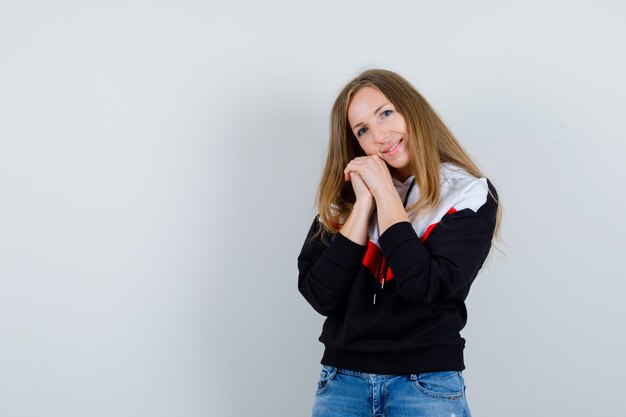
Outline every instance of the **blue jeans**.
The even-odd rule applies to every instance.
[[[472,417],[466,400],[464,378],[461,371],[427,372],[418,374],[390,375],[368,373],[349,370],[326,365],[322,365],[312,413],[312,417],[417,417],[421,416]]]

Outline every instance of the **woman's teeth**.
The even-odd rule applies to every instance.
[[[389,153],[394,151],[399,145],[402,141],[404,139],[401,139],[401,140],[397,142],[394,146],[384,153]]]

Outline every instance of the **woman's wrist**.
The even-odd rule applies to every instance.
[[[357,200],[353,206],[352,210],[346,222],[341,228],[340,233],[347,238],[360,245],[366,245],[368,237],[367,234],[369,224],[369,220],[373,212],[374,205],[372,198],[372,203],[368,203],[362,200]]]
[[[372,197],[368,198],[361,198],[356,200],[353,206],[353,210],[364,211],[362,212],[368,213],[371,215],[373,213],[375,205],[375,199]]]
[[[385,200],[399,198],[399,196],[398,192],[395,187],[392,185],[389,187],[382,187],[373,192],[372,195],[375,201],[383,201]]]
[[[396,190],[394,188],[393,192],[380,193],[376,195],[377,217],[380,235],[392,225],[402,221],[409,221],[409,219],[400,197]]]

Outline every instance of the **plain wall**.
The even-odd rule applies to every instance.
[[[469,403],[475,417],[616,415],[623,408],[621,377],[625,370],[624,233],[623,198],[626,82],[624,3],[616,1],[315,1],[214,2],[210,1],[4,1],[0,5],[0,417],[304,416],[310,415],[323,348],[318,338],[323,320],[298,293],[296,259],[315,211],[313,201],[326,150],[329,108],[342,86],[362,69],[384,67],[406,76],[431,103],[495,185],[503,202],[503,256],[496,252],[476,280],[469,297],[465,378]]]

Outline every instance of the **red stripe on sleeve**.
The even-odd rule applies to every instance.
[[[431,232],[434,228],[436,226],[440,223],[439,222],[429,225],[424,234],[420,239],[420,240],[423,244],[428,237]],[[453,206],[445,215],[454,213],[457,211]]]

